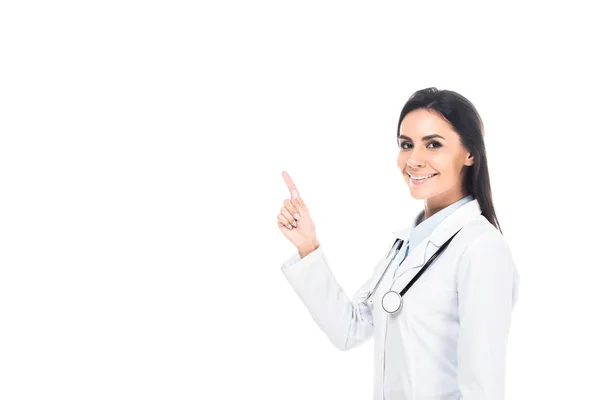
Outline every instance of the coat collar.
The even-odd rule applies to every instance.
[[[416,267],[423,265],[426,261],[426,257],[431,255],[438,248],[449,238],[472,220],[481,214],[481,209],[477,199],[473,199],[456,209],[441,222],[433,231],[426,240],[413,250],[421,249],[421,251],[411,251],[408,258],[403,264],[401,269]],[[406,242],[411,229],[415,227],[420,222],[424,215],[424,210],[421,210],[408,227],[392,232],[394,236]],[[428,243],[433,243],[436,247],[436,249],[429,250],[430,254],[423,250],[428,248]],[[408,262],[408,266],[403,265]]]

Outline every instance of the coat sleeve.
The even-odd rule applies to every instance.
[[[372,336],[373,328],[372,305],[368,302],[364,302],[372,285],[374,285],[373,277],[368,280],[349,298],[345,292],[340,286],[333,275],[321,244],[317,249],[302,258],[297,253],[284,262],[281,269],[286,278],[306,307],[319,328],[323,331],[335,347],[343,351],[353,348],[364,342]],[[385,260],[384,256],[378,264]]]
[[[462,400],[503,400],[505,393],[505,365],[507,344],[512,312],[517,301],[519,281],[519,275],[511,253],[501,233],[496,231],[482,235],[478,240],[468,247],[459,263],[457,280],[458,292],[458,306],[460,326],[457,354],[458,360],[458,384]]]

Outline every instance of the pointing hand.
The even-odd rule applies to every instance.
[[[290,193],[290,199],[284,200],[278,216],[278,226],[280,230],[284,235],[300,252],[306,254],[314,250],[320,245],[316,235],[316,230],[310,214],[293,181],[287,172],[283,171],[282,175]]]

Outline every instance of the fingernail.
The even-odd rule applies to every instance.
[[[300,215],[298,213],[294,213],[294,216],[296,220],[299,220],[300,219]]]
[[[293,221],[292,224],[294,227],[297,227],[296,221]]]
[[[294,190],[293,192],[293,196],[294,198],[298,198],[298,194],[297,190]]]
[[[290,229],[292,229],[292,226],[289,224],[286,226]]]

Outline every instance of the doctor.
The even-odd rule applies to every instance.
[[[394,231],[385,252],[372,269],[371,276],[350,299],[336,281],[319,240],[309,211],[290,176],[282,172],[292,198],[285,201],[277,218],[279,229],[298,250],[281,267],[283,274],[305,305],[318,326],[335,346],[343,351],[354,348],[373,336],[375,353],[373,399],[378,400],[451,400],[504,400],[506,350],[512,312],[518,297],[519,275],[510,250],[500,228],[493,205],[481,118],[471,102],[456,92],[429,88],[414,92],[400,112],[397,135],[399,149],[397,165],[414,199],[423,200],[424,207],[406,228]]]

